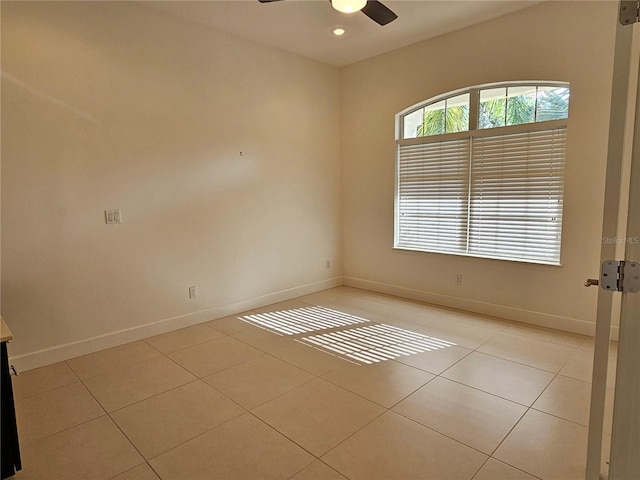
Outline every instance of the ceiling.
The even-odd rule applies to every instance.
[[[141,2],[145,6],[256,42],[337,66],[343,66],[477,23],[537,4],[541,0],[500,0],[496,1],[474,0],[386,0],[382,2],[398,15],[398,19],[385,26],[380,26],[361,13],[345,14],[335,11],[327,0],[290,0],[264,4],[254,0],[157,1],[153,0]],[[347,34],[337,38],[330,33],[330,28],[341,26],[347,28]]]

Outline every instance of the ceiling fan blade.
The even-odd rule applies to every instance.
[[[361,11],[370,18],[376,22],[381,25],[385,25],[396,19],[397,15],[387,7],[380,2],[376,0],[368,0],[365,6]]]
[[[280,1],[282,0],[257,0],[261,3],[268,3]]]

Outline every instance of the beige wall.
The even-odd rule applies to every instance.
[[[2,3],[2,312],[17,340],[11,345],[14,363],[25,368],[220,316],[341,283],[341,173],[339,145],[339,69],[254,44],[128,2]],[[104,209],[122,209],[122,225],[105,225]],[[188,300],[188,286],[198,286],[198,299]]]
[[[603,196],[613,55],[616,2],[558,2],[554,1],[352,65],[342,69],[342,143],[344,190],[344,269],[345,283],[448,305],[585,333],[593,333],[597,289],[584,289],[583,281],[598,274]],[[511,80],[557,80],[570,82],[572,91],[569,126],[561,268],[502,261],[393,250],[394,167],[394,115],[405,108],[439,94],[465,87],[492,82]],[[463,274],[463,286],[454,286],[455,273]]]

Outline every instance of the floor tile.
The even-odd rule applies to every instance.
[[[252,346],[264,352],[270,352],[287,347],[293,342],[292,338],[288,336],[271,332],[262,328],[252,325],[251,327],[232,334],[235,339]]]
[[[582,350],[588,350],[592,352],[593,353],[594,346],[595,344],[595,338],[591,336],[590,337],[586,337],[586,338],[580,346],[579,349]]]
[[[550,480],[583,480],[585,473],[588,428],[535,410],[530,410],[518,424],[494,454],[495,458],[538,477]]]
[[[325,332],[299,338],[300,342],[325,352],[338,355],[357,364],[370,364],[393,360],[405,356],[420,352],[432,351],[453,346],[452,344],[424,335],[388,324],[376,323],[369,323],[337,331]]]
[[[319,379],[297,388],[253,410],[254,414],[316,456],[323,454],[372,420],[383,412],[383,408],[341,388]]]
[[[159,477],[155,474],[151,468],[147,463],[143,463],[127,471],[112,478],[112,480],[159,480]]]
[[[595,345],[595,337],[587,337],[584,341],[580,346],[578,350],[591,352],[592,356],[594,351]],[[613,340],[610,341],[609,351],[614,357],[617,356],[618,346],[618,342]]]
[[[430,351],[396,358],[395,361],[424,370],[433,374],[438,375],[459,361],[466,356],[471,353],[471,350],[457,346],[451,346],[446,348],[442,348]]]
[[[65,362],[61,362],[47,366],[23,372],[11,377],[14,396],[16,400],[40,394],[67,385],[78,382],[80,380]]]
[[[37,440],[104,415],[105,411],[81,383],[74,383],[34,396],[16,400],[16,416],[20,441],[21,445]]]
[[[309,305],[296,299],[292,299],[258,308],[252,310],[257,313],[260,313],[287,311],[309,307]]]
[[[330,290],[335,291],[340,293],[344,296],[360,296],[364,298],[380,296],[380,293],[353,286],[345,285],[341,285]]]
[[[201,324],[177,330],[145,339],[146,342],[156,349],[165,354],[195,345],[224,336],[224,334],[210,327]]]
[[[486,456],[443,435],[392,412],[387,412],[325,455],[322,460],[351,480],[365,480],[414,479],[423,478],[457,480],[469,480],[486,460]]]
[[[426,327],[415,330],[418,332],[433,337],[450,342],[462,347],[473,350],[477,348],[497,334],[496,330],[492,328],[486,328],[482,326],[475,326],[466,322],[440,318],[432,322]]]
[[[206,325],[228,335],[235,333],[246,328],[250,328],[252,326],[250,324],[242,320],[240,318],[254,312],[250,311],[235,315],[225,317],[207,322],[204,324]]]
[[[289,478],[313,462],[314,458],[298,446],[250,414],[246,414],[222,425],[151,460],[150,464],[163,480],[188,480],[233,479],[284,479]]]
[[[142,463],[143,459],[107,415],[29,444],[21,449],[23,469],[16,478],[23,480],[91,480],[109,479]]]
[[[293,344],[285,348],[274,351],[272,355],[277,357],[297,367],[307,371],[315,375],[322,375],[336,368],[342,367],[349,362],[338,357],[295,341]]]
[[[410,310],[395,306],[386,302],[381,302],[377,299],[372,301],[354,297],[340,303],[333,308],[348,314],[371,321],[388,324],[412,331],[425,326],[435,319],[429,316],[425,313],[416,314]]]
[[[194,376],[164,356],[161,356],[122,370],[114,371],[85,380],[85,385],[108,413],[116,410],[190,382],[196,380]]]
[[[229,397],[246,409],[252,409],[296,387],[314,379],[314,375],[269,355],[265,355],[209,376],[204,377],[204,381]]]
[[[409,331],[413,332],[428,325],[429,322],[419,323],[415,321],[410,321],[403,318],[403,317],[399,315],[390,316],[385,316],[377,322],[389,325]],[[410,317],[414,320],[416,318]]]
[[[504,333],[522,336],[536,340],[545,341],[569,347],[576,349],[580,347],[588,337],[578,334],[541,327],[518,323],[513,323]]]
[[[341,292],[339,289],[329,289],[298,297],[297,296],[296,300],[310,305],[326,305],[334,302],[344,297],[346,294]]]
[[[585,350],[577,350],[574,354],[566,363],[560,371],[561,375],[588,382],[592,382],[593,360],[593,352]]]
[[[198,377],[203,377],[242,363],[258,356],[263,355],[263,352],[233,338],[229,337],[222,338],[213,340],[169,354],[168,356]]]
[[[472,480],[537,480],[536,478],[524,472],[492,458],[491,457],[474,478]]]
[[[294,335],[302,335],[337,328],[367,323],[368,321],[359,317],[334,309],[321,306],[306,305],[304,307],[281,311],[257,313],[243,317],[243,319],[251,322],[257,326],[288,338]],[[248,332],[239,332],[243,334]]]
[[[447,321],[453,321],[462,322],[498,332],[505,331],[511,326],[513,322],[503,319],[486,315],[478,314],[462,310],[450,309],[440,314],[441,318]]]
[[[479,352],[492,355],[536,368],[554,373],[558,373],[561,369],[574,354],[575,350],[573,348],[520,336],[502,333],[495,336],[478,349]]]
[[[432,309],[430,309],[425,305],[403,300],[397,297],[393,297],[382,295],[364,299],[359,295],[356,300],[348,302],[352,306],[359,309],[368,314],[375,315],[381,317],[384,322],[396,325],[407,324],[416,327],[425,326],[437,318]]]
[[[316,461],[309,466],[290,479],[293,480],[346,480],[346,478],[324,463],[320,461]]]
[[[112,414],[113,419],[145,458],[150,459],[176,446],[197,436],[230,419],[242,414],[245,410],[203,382],[198,380],[124,408]]]
[[[484,354],[473,352],[444,372],[441,376],[524,405],[531,406],[555,376],[551,373]]]
[[[404,311],[415,314],[419,316],[423,316],[430,321],[439,317],[444,308],[438,306],[417,301],[408,300],[398,297],[394,297],[394,304]]]
[[[436,378],[393,408],[397,412],[462,443],[490,455],[526,412],[526,407],[464,385],[441,378]]]
[[[572,357],[567,362],[560,371],[561,375],[573,378],[587,382],[592,382],[593,365],[594,357],[593,350],[585,349],[578,349]],[[609,358],[607,374],[607,386],[612,388],[615,384],[617,353],[616,349],[609,352]]]
[[[532,408],[583,425],[588,426],[589,422],[591,389],[591,383],[557,375],[534,404]]]
[[[392,312],[395,310],[400,310],[403,312],[413,314],[417,316],[424,315],[427,311],[426,304],[386,294],[375,294],[371,296],[365,296],[361,293],[358,297],[366,299],[369,302],[381,305],[385,308],[384,312]]]
[[[120,370],[161,355],[161,353],[143,341],[137,341],[68,360],[67,363],[77,375],[82,380],[116,370]]]
[[[364,314],[370,314],[378,316],[387,316],[393,313],[394,309],[390,306],[375,300],[380,298],[376,296],[371,296],[370,292],[367,294],[351,295],[345,296],[338,300],[338,304],[361,312]]]
[[[346,300],[345,299],[327,304],[326,307],[364,320],[375,322],[384,323],[389,316],[382,313],[366,309],[352,305],[353,302],[350,298]]]
[[[393,361],[388,361],[367,365],[354,365],[348,364],[324,375],[323,379],[335,384],[388,408],[394,405],[432,379],[433,375],[418,369]]]

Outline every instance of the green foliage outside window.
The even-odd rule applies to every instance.
[[[479,129],[501,127],[507,125],[516,125],[534,122],[535,118],[536,101],[535,96],[529,95],[521,95],[508,98],[499,98],[482,102],[480,105],[479,120]]]
[[[556,88],[551,90],[539,90],[538,94],[537,117],[537,121],[543,121],[563,119],[568,117],[568,111],[570,92],[568,88]]]
[[[420,137],[446,133],[465,131],[469,128],[469,105],[462,105],[434,110],[425,110],[423,117],[423,123],[417,127],[417,136]]]
[[[570,92],[569,88],[556,86],[526,87],[516,86],[512,87],[501,87],[484,90],[480,90],[480,98],[477,122],[478,129],[493,128],[537,122],[563,119],[568,118],[568,111]],[[469,98],[468,94],[441,101],[438,106],[444,104],[441,108],[427,107],[423,108],[422,113],[421,123],[414,127],[415,137],[421,137],[465,131],[469,131]],[[466,103],[461,104],[460,99],[466,96]],[[448,103],[453,99],[457,100],[453,106]]]

